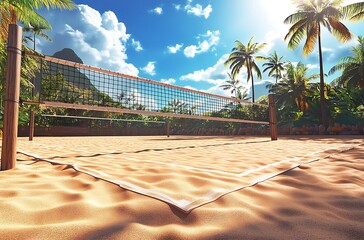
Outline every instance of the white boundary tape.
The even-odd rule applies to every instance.
[[[116,185],[127,190],[159,200],[175,207],[185,213],[189,213],[194,209],[212,202],[230,193],[246,188],[251,187],[257,184],[268,180],[274,177],[296,168],[304,164],[308,164],[313,162],[332,157],[333,156],[353,149],[363,144],[357,144],[355,145],[325,156],[294,164],[292,164],[289,168],[279,172],[262,176],[256,179],[250,184],[236,187],[230,190],[224,188],[214,189],[209,193],[192,201],[184,200],[186,199],[177,200],[164,194],[140,187],[125,181],[119,180],[116,181],[110,180],[111,176],[103,172],[92,169],[89,171],[81,170],[77,165],[58,162],[29,153],[22,151],[18,151],[18,153],[34,158],[38,161],[44,161],[56,165],[63,165],[93,177]],[[172,166],[178,168],[182,168],[202,172],[214,173],[238,177],[243,177],[255,172],[258,172],[264,169],[293,161],[298,161],[303,159],[301,158],[293,158],[287,159],[271,164],[266,165],[255,169],[248,170],[244,172],[237,174],[216,170],[204,169],[161,162],[157,162],[146,160],[142,160],[126,157],[125,159],[134,161],[143,162],[154,163]],[[303,156],[312,156],[319,153],[323,153],[330,150],[337,150],[337,148],[329,148],[324,150],[308,154]],[[105,177],[100,177],[100,175]]]

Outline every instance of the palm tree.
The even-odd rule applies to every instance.
[[[324,126],[328,126],[328,117],[326,111],[326,106],[324,88],[324,76],[321,41],[321,26],[325,27],[340,41],[345,42],[351,39],[352,35],[345,25],[339,20],[344,17],[343,11],[341,5],[344,0],[334,0],[336,1],[328,0],[293,0],[297,5],[297,12],[287,17],[283,22],[287,24],[292,24],[285,38],[288,42],[288,47],[292,49],[296,48],[305,36],[306,40],[303,49],[303,55],[305,56],[314,50],[316,42],[318,43],[320,70],[320,96],[321,120]]]
[[[239,92],[240,92],[243,87],[240,84],[240,80],[236,79],[229,73],[227,73],[230,79],[225,81],[225,84],[219,86],[224,90],[230,90],[230,93],[234,95],[231,97],[237,97],[238,93]]]
[[[276,51],[274,51],[274,53],[269,55],[268,59],[267,57],[268,62],[264,63],[262,67],[266,66],[266,68],[262,71],[265,72],[268,70],[270,70],[268,74],[268,76],[275,77],[276,81],[277,84],[278,80],[278,79],[282,78],[282,71],[284,70],[284,66],[285,62],[282,61],[283,57],[279,57]]]
[[[248,101],[252,98],[250,96],[249,98],[248,90],[246,88],[242,87],[240,90],[239,88],[236,94],[236,97],[235,98],[239,100]]]
[[[49,41],[51,41],[50,37],[43,32],[46,30],[50,30],[51,28],[49,24],[45,24],[41,22],[37,23],[29,23],[27,27],[24,28],[25,33],[26,32],[30,32],[33,36],[32,43],[33,41],[33,50],[36,51],[36,37],[37,35]]]
[[[181,114],[185,113],[185,110],[187,106],[187,103],[178,99],[174,99],[168,103],[168,107],[169,111],[173,113],[177,113]]]
[[[307,75],[308,70],[307,66],[300,62],[295,66],[294,64],[290,63],[287,64],[287,71],[280,82],[276,84],[271,84],[269,91],[277,95],[277,103],[282,106],[288,108],[292,106],[296,106],[298,111],[302,112],[306,111],[309,107],[308,102],[307,95],[310,90],[310,84],[309,82],[319,77],[317,74]]]
[[[341,58],[339,64],[331,68],[329,72],[330,75],[338,71],[342,71],[342,75],[334,80],[334,84],[335,83],[340,86],[347,86],[358,87],[364,90],[364,39],[362,36],[358,36],[359,45],[352,48],[352,53],[355,55]]]
[[[262,78],[260,70],[255,61],[258,60],[266,60],[266,58],[262,56],[256,56],[257,53],[263,49],[266,45],[266,43],[259,44],[252,42],[254,38],[253,36],[246,46],[236,39],[235,44],[236,46],[232,49],[232,53],[230,54],[228,59],[226,60],[224,64],[229,66],[231,70],[231,75],[235,78],[239,74],[242,67],[246,67],[247,71],[247,81],[251,80],[252,84],[252,101],[255,102],[254,89],[254,84],[253,71],[255,71],[259,80]]]
[[[51,27],[47,20],[46,20],[35,11],[41,8],[46,7],[47,9],[52,8],[67,9],[71,9],[74,7],[74,3],[70,0],[2,0],[0,3],[0,25],[1,29],[0,36],[0,41],[5,40],[8,34],[8,24],[16,24],[17,21],[19,21],[26,25],[32,22]]]

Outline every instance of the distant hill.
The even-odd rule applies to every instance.
[[[255,87],[255,98],[257,99],[262,96],[264,95],[268,95],[269,91],[270,90],[266,88],[266,86],[272,83],[268,81],[264,81],[260,84],[256,84]]]
[[[82,60],[72,49],[68,48],[64,48],[64,49],[53,54],[53,57],[57,58],[74,62],[83,64],[83,62]]]
[[[46,68],[51,74],[52,78],[48,77],[44,73],[43,78],[41,100],[56,101],[75,103],[83,103],[97,105],[112,101],[112,99],[98,90],[87,76],[81,72],[79,68],[70,66],[66,66],[59,64],[48,62]],[[82,60],[72,49],[64,48],[64,49],[55,53],[52,57],[83,64]],[[36,92],[39,92],[40,86],[40,73],[36,80]]]
[[[97,90],[88,77],[84,74],[80,72],[78,68],[74,67],[68,67],[55,69],[57,68],[52,66],[52,71],[58,71],[58,72],[63,74],[63,75],[69,82],[82,89],[87,89],[92,91]],[[61,59],[74,62],[83,64],[82,60],[73,50],[68,48],[64,48],[64,49],[55,53],[52,57]]]

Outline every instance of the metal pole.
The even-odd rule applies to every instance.
[[[6,94],[5,101],[3,131],[1,161],[1,170],[8,170],[16,167],[16,150],[18,127],[19,98],[20,90],[20,74],[21,60],[22,28],[14,24],[9,24],[9,30],[7,52],[7,62],[6,85]]]
[[[275,99],[274,94],[270,94],[268,95],[269,103],[269,111],[270,127],[270,131],[271,139],[272,141],[277,140],[277,125],[276,114],[275,103]]]

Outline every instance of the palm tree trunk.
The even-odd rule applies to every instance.
[[[34,127],[35,123],[34,121],[35,117],[35,113],[34,110],[31,109],[30,111],[29,128],[29,141],[33,141],[34,133]],[[35,80],[33,77],[31,81],[33,85],[33,86],[31,94],[33,100],[35,88]],[[34,47],[33,49],[35,53],[36,43],[36,35],[34,32],[33,37],[34,37],[33,40]]]
[[[323,68],[323,64],[322,53],[320,27],[319,29],[318,38],[319,50],[319,54],[320,72],[320,101],[321,115],[321,119],[322,123],[326,128],[329,125],[328,118],[326,110],[325,91],[324,77]]]
[[[249,80],[249,76],[251,77],[252,85],[252,101],[254,104],[255,100],[254,84],[254,78],[252,72],[251,62],[249,61],[248,60],[247,64],[248,78],[248,82]]]
[[[254,78],[251,72],[252,89],[252,102],[254,103],[255,102],[255,98],[254,85]]]
[[[36,45],[36,41],[35,43],[36,39],[36,35],[34,32],[33,36],[34,34],[33,44],[34,42],[34,48],[33,49],[35,53]]]

